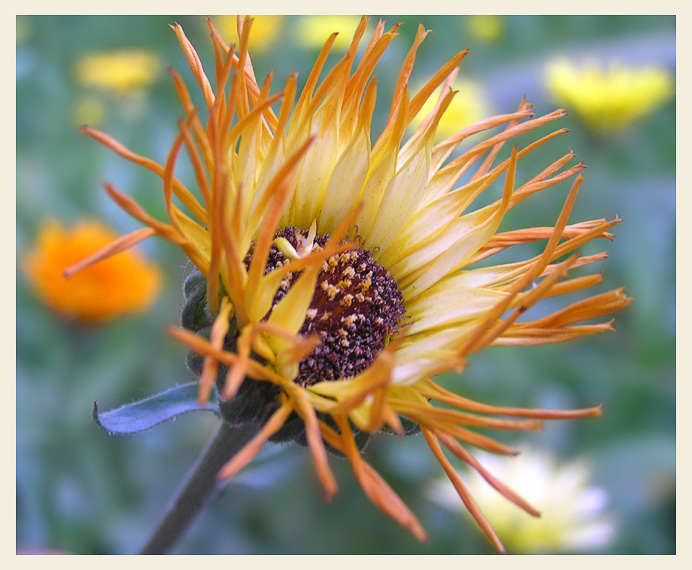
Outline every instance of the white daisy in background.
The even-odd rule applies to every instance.
[[[519,508],[508,508],[508,500],[490,486],[477,471],[468,469],[462,473],[471,493],[484,506],[484,512],[500,538],[510,552],[531,554],[546,553],[587,553],[599,551],[614,539],[615,531],[613,517],[607,512],[608,496],[604,490],[590,485],[590,470],[587,462],[574,460],[567,463],[561,463],[547,451],[518,446],[521,454],[511,459],[479,452],[477,459],[486,469],[490,477],[496,477],[541,511],[541,517],[533,517]],[[428,487],[428,497],[447,509],[467,512],[459,503],[456,491],[448,479],[438,479]]]

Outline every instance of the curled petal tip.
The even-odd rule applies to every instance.
[[[329,502],[331,502],[331,501],[335,495],[337,493],[338,489],[335,485],[334,487],[327,489],[325,489],[325,500]]]
[[[176,327],[170,326],[165,328],[165,332],[170,336],[177,338],[180,331],[180,329]]]

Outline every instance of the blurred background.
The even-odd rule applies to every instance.
[[[419,50],[412,85],[420,85],[461,48],[471,48],[458,76],[459,104],[454,110],[455,128],[493,114],[513,112],[525,94],[539,116],[564,105],[570,114],[558,123],[571,131],[521,161],[519,178],[527,181],[570,148],[589,166],[571,221],[621,217],[614,242],[599,243],[588,253],[608,249],[601,292],[624,285],[635,302],[614,317],[617,331],[567,344],[526,348],[493,348],[474,355],[462,376],[449,375],[440,382],[465,396],[495,405],[568,408],[603,404],[603,418],[548,424],[542,433],[494,435],[506,443],[535,450],[493,466],[499,477],[513,460],[522,480],[508,471],[505,479],[540,509],[547,507],[566,529],[560,539],[543,545],[535,521],[508,503],[478,498],[512,552],[597,552],[627,554],[675,553],[675,17],[638,16],[381,16],[389,24],[404,23],[376,72],[380,84],[374,130],[382,126],[398,71],[420,23],[434,31]],[[53,219],[66,230],[83,220],[99,221],[120,235],[141,227],[110,201],[100,186],[107,180],[136,199],[152,216],[166,218],[159,180],[77,132],[85,123],[103,130],[139,154],[164,162],[182,114],[166,66],[173,66],[195,88],[170,24],[180,22],[210,74],[214,57],[202,17],[17,17],[17,550],[22,552],[133,553],[140,547],[216,425],[212,414],[190,414],[133,437],[110,437],[89,420],[94,400],[104,411],[191,380],[180,347],[163,329],[178,322],[186,260],[177,248],[161,240],[148,240],[136,250],[158,273],[156,301],[145,311],[144,300],[122,317],[66,318],[70,311],[47,300],[28,266],[47,220]],[[372,439],[365,456],[409,505],[430,535],[430,544],[421,544],[369,503],[344,459],[330,459],[341,490],[330,504],[325,502],[308,453],[295,447],[267,447],[257,461],[227,485],[177,548],[176,553],[305,554],[491,554],[492,548],[439,482],[442,472],[421,436],[402,439],[382,435]],[[258,17],[251,51],[259,82],[273,69],[275,92],[294,70],[303,83],[323,42],[336,29],[349,39],[358,18]],[[520,205],[501,229],[554,224],[569,187],[569,182],[533,197]],[[214,18],[221,32],[233,43],[234,19]],[[54,228],[52,244],[59,251],[68,251]],[[180,178],[191,176],[180,161]]]

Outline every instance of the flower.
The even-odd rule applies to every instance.
[[[596,294],[538,319],[517,321],[537,301],[589,289],[603,280],[599,274],[567,278],[568,270],[604,260],[604,253],[582,257],[574,250],[597,238],[612,238],[608,231],[620,220],[567,223],[582,180],[582,164],[567,166],[574,155],[570,152],[516,187],[517,162],[567,130],[561,128],[499,158],[504,143],[563,117],[563,110],[537,118],[524,100],[515,112],[483,120],[434,145],[435,131],[454,95],[450,87],[466,50],[454,56],[411,98],[407,86],[418,47],[429,33],[421,25],[399,74],[385,128],[374,142],[369,131],[378,89],[372,72],[397,32],[378,22],[354,71],[355,56],[369,21],[363,17],[343,58],[319,80],[336,35],[327,40],[300,94],[293,74],[280,93],[272,96],[272,76],[258,85],[247,49],[252,20],[240,18],[238,47],[228,47],[210,22],[217,77],[210,81],[196,52],[179,26],[173,27],[206,102],[204,124],[179,73],[171,72],[185,115],[164,166],[134,153],[107,135],[86,126],[83,131],[118,154],[158,174],[170,222],[154,219],[136,202],[109,183],[104,188],[117,203],[147,227],[116,240],[101,258],[156,234],[180,246],[199,270],[185,282],[184,327],[169,332],[198,355],[199,401],[206,402],[216,381],[225,420],[230,423],[259,422],[262,429],[219,472],[226,479],[245,467],[266,441],[293,440],[308,446],[328,499],[338,490],[326,450],[347,456],[363,489],[373,503],[423,541],[427,537],[419,521],[359,452],[370,434],[384,430],[403,435],[419,429],[475,519],[497,548],[504,548],[443,451],[442,446],[483,474],[487,473],[467,449],[468,445],[507,455],[515,452],[477,429],[539,430],[542,420],[600,416],[600,407],[569,411],[521,409],[478,403],[444,389],[431,379],[440,372],[463,369],[468,356],[486,346],[554,344],[609,330],[612,322],[584,324],[629,304],[622,289]],[[578,174],[555,226],[497,231],[505,214],[529,196]],[[514,245],[546,242],[540,255],[512,263],[475,265]],[[187,189],[173,174],[183,147],[188,153],[199,193]],[[404,132],[430,96],[442,86],[441,98],[411,137],[403,143]],[[505,127],[451,160],[450,155],[468,135]],[[502,195],[484,207],[467,211],[476,198],[492,186]],[[538,511],[494,479],[497,490],[532,514]]]
[[[158,269],[133,251],[121,253],[97,265],[89,267],[68,279],[63,274],[66,269],[112,242],[117,237],[114,232],[95,221],[82,221],[68,230],[63,229],[56,220],[48,220],[42,226],[39,232],[35,249],[29,252],[24,260],[24,269],[36,293],[47,305],[66,318],[90,325],[97,325],[125,314],[142,312],[154,302],[160,288],[160,275]]]
[[[615,528],[613,522],[605,512],[607,504],[607,495],[602,489],[589,486],[589,466],[585,463],[577,461],[560,464],[547,452],[520,445],[521,454],[510,461],[484,453],[479,454],[479,458],[488,471],[528,499],[541,510],[541,518],[534,518],[517,509],[508,510],[506,501],[492,490],[478,472],[462,473],[467,478],[469,490],[484,505],[484,509],[501,539],[514,553],[539,553],[590,552],[603,546],[612,539]],[[431,485],[428,491],[431,498],[446,508],[457,510],[456,492],[448,480],[438,480]]]
[[[77,63],[76,71],[77,80],[84,86],[101,88],[122,94],[152,85],[161,72],[161,65],[157,56],[147,51],[141,50],[129,49],[107,53],[96,53],[85,56]]]
[[[307,47],[314,49],[321,49],[326,41],[333,33],[338,33],[332,47],[335,51],[345,51],[350,45],[352,36],[358,27],[360,20],[357,16],[339,15],[318,15],[314,16],[305,16],[299,20],[297,37],[300,42]]]
[[[575,112],[588,127],[598,132],[615,132],[623,129],[650,113],[674,95],[673,79],[665,69],[654,67],[612,65],[607,69],[594,61],[578,67],[566,60],[558,60],[549,64],[546,70],[546,84],[556,101]]]
[[[252,36],[249,40],[249,49],[255,52],[266,52],[273,46],[285,23],[286,16],[278,15],[262,15],[258,16],[253,16],[254,23]],[[215,26],[223,38],[235,43],[239,41],[236,22],[238,16],[216,16],[214,19]]]
[[[503,26],[501,17],[496,15],[470,15],[467,19],[467,23],[469,34],[475,39],[487,42],[491,42],[497,40],[502,34],[503,30]]]
[[[437,138],[441,139],[455,135],[460,129],[471,126],[489,115],[483,91],[480,85],[468,80],[458,81],[453,84],[452,89],[457,92],[437,124]],[[417,128],[435,107],[435,102],[434,98],[429,98],[411,124],[411,127]]]

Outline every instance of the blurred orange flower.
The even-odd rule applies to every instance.
[[[90,325],[96,325],[125,314],[141,312],[151,305],[159,292],[161,279],[158,268],[144,259],[134,250],[120,253],[97,265],[89,267],[68,278],[64,274],[65,269],[88,256],[113,241],[118,236],[112,230],[95,221],[82,221],[66,231],[56,220],[48,220],[40,229],[35,248],[29,252],[24,261],[24,269],[38,296],[49,306],[64,317]]]

